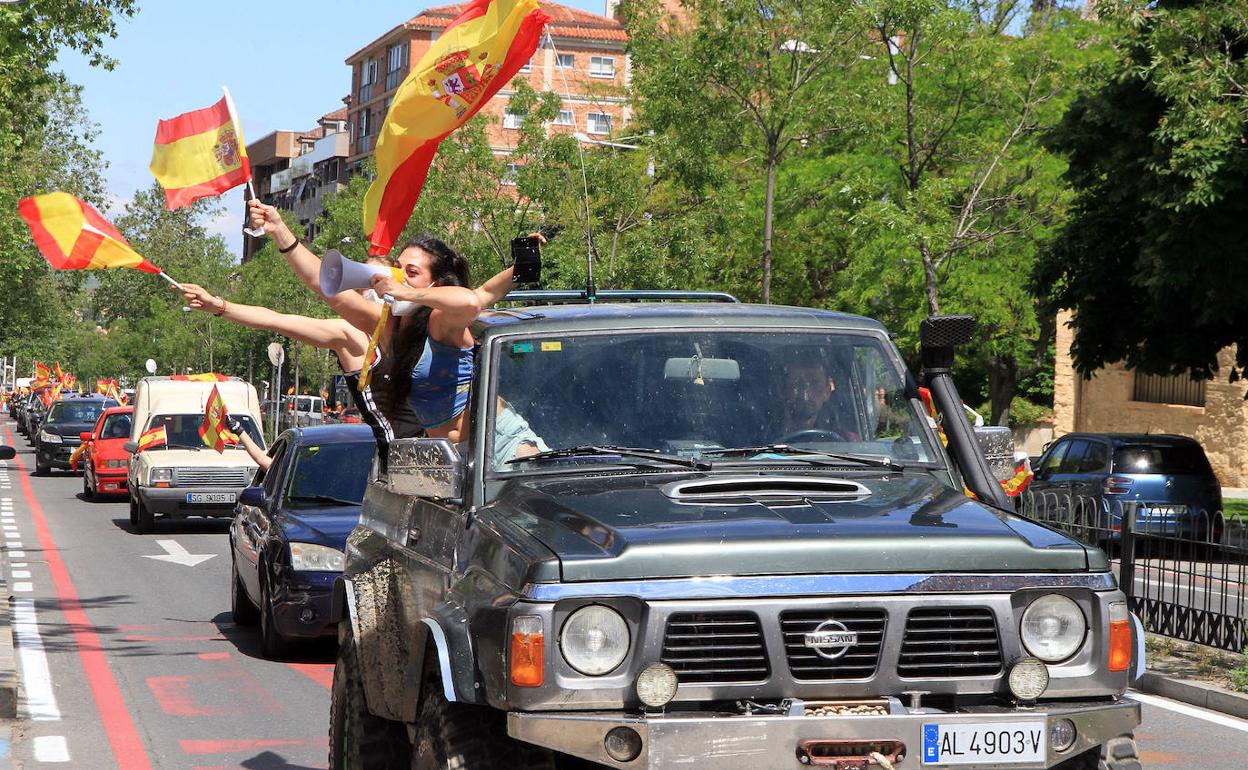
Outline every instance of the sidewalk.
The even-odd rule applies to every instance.
[[[1248,499],[1248,488],[1223,487],[1221,490],[1223,499]]]
[[[1242,656],[1219,649],[1149,633],[1146,639],[1147,670],[1141,679],[1133,685],[1138,691],[1161,696],[1243,719],[1248,719],[1248,694],[1229,689],[1236,680],[1235,675],[1248,661]]]

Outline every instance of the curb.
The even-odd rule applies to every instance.
[[[1151,694],[1162,696],[1185,703],[1244,719],[1248,719],[1248,695],[1232,692],[1216,686],[1192,681],[1172,678],[1146,671],[1134,685],[1138,690]]]
[[[17,669],[12,627],[11,596],[8,601],[0,601],[0,718],[13,719],[17,717],[20,684]],[[3,595],[4,581],[0,578],[0,595]]]

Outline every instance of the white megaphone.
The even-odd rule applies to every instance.
[[[397,281],[403,281],[403,274],[397,269],[357,262],[346,258],[337,250],[332,249],[327,252],[322,260],[319,275],[319,285],[322,293],[327,296],[332,296],[347,290],[360,289],[368,289],[375,275],[386,275],[392,277]],[[391,306],[391,315],[410,315],[420,308],[413,302],[397,301],[388,295],[381,299]]]

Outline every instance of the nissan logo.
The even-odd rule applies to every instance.
[[[812,631],[804,634],[804,646],[811,649],[819,656],[829,660],[835,660],[842,656],[859,641],[857,632],[849,630],[843,623],[835,620],[828,620],[823,622]]]

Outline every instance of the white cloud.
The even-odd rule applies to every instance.
[[[235,257],[241,257],[244,237],[242,233],[243,221],[243,212],[241,207],[225,205],[216,218],[206,223],[205,227],[210,234],[222,235],[228,249]]]

